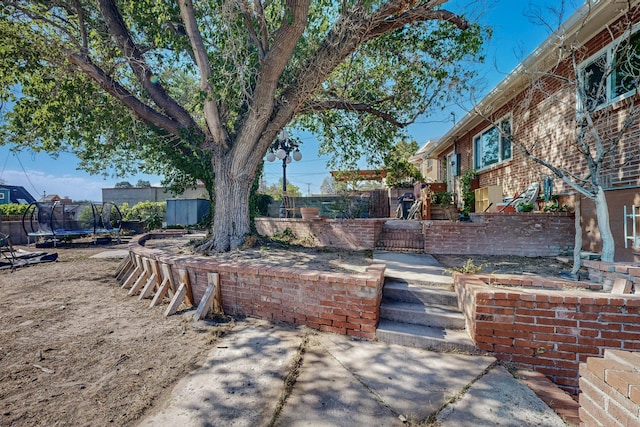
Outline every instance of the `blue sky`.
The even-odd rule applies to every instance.
[[[485,44],[486,62],[479,71],[487,91],[492,88],[525,57],[549,36],[549,29],[535,24],[524,13],[533,7],[545,10],[547,5],[558,6],[561,0],[452,0],[447,8],[458,13],[462,6],[468,15],[478,17],[480,22],[493,28],[493,37]],[[101,189],[114,186],[116,182],[127,180],[134,184],[140,179],[147,180],[158,186],[162,178],[156,176],[138,175],[121,178],[94,176],[77,169],[77,159],[70,153],[62,153],[55,159],[41,153],[22,152],[17,156],[9,152],[9,146],[0,146],[0,178],[7,184],[24,186],[36,199],[46,194],[56,194],[70,197],[75,200],[101,200]],[[329,176],[329,171],[326,167],[326,157],[318,157],[318,144],[313,136],[298,135],[302,140],[303,160],[287,165],[287,180],[299,187],[303,194],[318,193],[323,180]],[[445,133],[452,125],[452,111],[459,120],[464,113],[459,107],[452,105],[439,114],[418,120],[409,130],[412,137],[421,145],[428,140],[437,138]],[[267,185],[278,182],[282,175],[282,163],[277,161],[273,163],[265,162],[264,180]],[[569,11],[565,19],[582,3],[578,0],[567,0]],[[547,13],[550,21],[558,20]]]

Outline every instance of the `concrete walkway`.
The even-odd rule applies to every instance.
[[[511,375],[491,357],[433,352],[367,341],[353,340],[343,336],[274,324],[254,319],[247,319],[214,345],[204,365],[177,384],[168,402],[140,422],[139,426],[265,426],[269,425],[284,426],[397,426],[436,420],[446,426],[565,426],[561,419],[526,386]],[[293,387],[286,389],[285,380],[293,372],[297,372]]]

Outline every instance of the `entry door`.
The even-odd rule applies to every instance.
[[[453,169],[452,165],[456,154],[452,151],[446,155],[446,179],[445,181],[447,185],[447,191],[453,193],[455,192],[454,181]]]

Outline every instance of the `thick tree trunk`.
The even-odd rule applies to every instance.
[[[601,260],[607,262],[614,262],[615,247],[614,240],[610,227],[608,206],[604,191],[602,187],[598,186],[594,201],[595,201],[596,215],[600,236],[602,240],[602,249]]]
[[[208,242],[197,249],[201,251],[209,251],[224,252],[241,247],[250,231],[250,223],[249,200],[252,180],[247,170],[235,171],[230,165],[232,161],[219,161],[215,170],[215,199],[212,233]]]

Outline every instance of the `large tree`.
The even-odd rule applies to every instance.
[[[447,0],[360,0],[356,1],[310,0],[225,0],[192,2],[188,0],[62,0],[40,1],[4,0],[0,13],[0,100],[14,103],[12,110],[4,114],[2,141],[49,151],[71,150],[81,158],[83,167],[93,170],[115,165],[129,170],[140,161],[147,171],[163,172],[168,180],[177,185],[203,181],[216,202],[210,242],[201,248],[223,251],[240,246],[249,232],[249,195],[253,180],[267,150],[285,125],[310,130],[322,141],[321,151],[333,153],[333,158],[379,160],[387,149],[419,115],[443,106],[452,94],[466,88],[470,71],[467,61],[477,59],[483,31],[459,15],[443,8]]]

